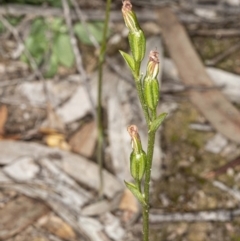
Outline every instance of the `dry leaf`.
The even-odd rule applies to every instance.
[[[70,138],[69,143],[73,151],[86,157],[90,158],[93,154],[96,143],[97,133],[96,125],[94,121],[92,121],[87,123]]]
[[[7,105],[2,105],[0,108],[0,135],[3,135],[5,131],[4,132],[4,127],[7,120],[8,114],[8,110],[6,106]]]
[[[72,228],[60,218],[54,215],[50,215],[43,217],[39,222],[40,226],[45,229],[49,232],[53,234],[62,239],[67,240],[71,240],[76,238],[76,235]]]

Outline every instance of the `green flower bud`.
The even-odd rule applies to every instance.
[[[132,177],[136,180],[141,180],[145,172],[146,162],[146,153],[142,150],[140,154],[135,154],[137,153],[133,151],[131,154],[130,159],[130,170]]]
[[[156,108],[159,100],[159,85],[157,80],[157,76],[159,71],[159,65],[158,52],[154,51],[151,51],[149,57],[149,61],[147,67],[146,74],[144,78],[144,97],[147,105],[153,112]]]
[[[151,78],[153,79],[157,78],[157,76],[159,72],[159,63],[158,52],[156,51],[150,51],[149,57],[149,61],[147,65],[147,71],[146,75]]]
[[[130,156],[130,170],[132,177],[136,180],[140,181],[142,178],[145,172],[146,164],[146,153],[143,151],[140,138],[137,127],[134,125],[132,125],[128,127],[128,131],[132,139],[132,146],[133,150]]]
[[[159,100],[159,85],[157,79],[152,79],[148,77],[145,77],[144,80],[144,96],[146,103],[149,109],[150,108],[153,112],[156,108]]]
[[[126,25],[130,32],[135,32],[139,30],[140,30],[139,24],[135,13],[132,10],[132,5],[130,1],[131,0],[124,0],[123,2],[122,11],[123,17]]]
[[[139,25],[136,15],[132,9],[132,5],[130,1],[131,0],[124,0],[123,2],[122,11],[124,20],[126,25],[129,30],[129,34],[128,37],[131,50],[133,57],[136,62],[141,62],[145,55],[146,43],[145,37]]]
[[[129,32],[129,33],[128,37],[131,50],[133,57],[136,62],[141,62],[145,55],[146,47],[146,40],[143,32],[140,28],[140,30],[133,32]]]

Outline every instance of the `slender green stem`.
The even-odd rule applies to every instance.
[[[155,120],[157,116],[156,108],[153,112],[152,110],[152,120]]]
[[[107,0],[106,11],[104,26],[103,34],[100,52],[98,62],[99,66],[98,77],[98,94],[97,115],[97,124],[98,134],[97,153],[97,157],[99,168],[99,175],[100,179],[99,190],[99,197],[101,198],[103,195],[103,184],[104,186],[103,179],[103,173],[102,169],[103,163],[103,145],[104,141],[102,119],[102,83],[103,69],[103,65],[105,57],[106,47],[107,34],[109,19],[110,12],[111,0]]]
[[[151,171],[153,154],[154,148],[155,136],[155,132],[149,132],[148,137],[148,141],[147,158],[146,169],[144,187],[144,192],[145,200],[147,204],[146,206],[143,206],[143,239],[144,241],[148,241],[149,239],[149,193],[150,185]]]
[[[143,93],[142,88],[141,80],[135,80],[137,92],[138,92],[139,99],[142,107],[145,118],[148,125],[149,128],[150,123],[150,119],[148,110],[147,106],[145,102]]]
[[[149,207],[148,203],[146,207],[145,205],[143,206],[142,207],[143,223],[143,241],[148,241],[149,239]]]
[[[149,239],[149,191],[151,172],[153,154],[154,148],[155,136],[155,132],[149,132],[148,136],[148,140],[147,159],[146,170],[144,186],[144,192],[145,200],[147,205],[143,205],[142,210],[143,208],[143,239],[144,241],[148,241]],[[140,63],[135,63],[135,74],[134,76],[137,90],[139,98],[145,118],[148,125],[148,129],[150,128],[151,120],[152,119],[153,121],[156,117],[156,110],[152,112],[152,116],[150,120],[150,118],[148,108],[147,106],[144,98],[142,86],[140,72]],[[141,187],[139,182],[136,182],[139,192]]]
[[[140,67],[141,63],[140,62],[136,62],[135,65],[135,72],[134,76],[136,87],[138,94],[138,95],[142,108],[146,121],[148,125],[149,128],[150,122],[150,118],[147,106],[145,102],[144,97],[142,86],[142,85],[141,81],[142,77],[140,74]]]

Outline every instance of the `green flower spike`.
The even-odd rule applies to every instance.
[[[147,105],[150,110],[155,111],[159,100],[159,86],[157,78],[157,76],[159,72],[159,63],[158,52],[156,51],[150,51],[149,60],[147,67],[146,76],[145,74],[144,81],[144,97]]]
[[[123,17],[126,25],[129,30],[129,34],[128,37],[131,50],[133,57],[136,62],[141,62],[144,57],[146,48],[146,42],[144,34],[139,25],[136,15],[134,11],[132,11],[132,5],[130,1],[131,0],[124,0],[123,2],[122,11]]]
[[[143,151],[140,138],[137,127],[134,125],[132,125],[128,127],[128,131],[132,139],[132,146],[133,150],[130,156],[130,171],[132,176],[135,180],[136,181],[141,181],[142,178],[144,174],[146,165],[146,153]]]

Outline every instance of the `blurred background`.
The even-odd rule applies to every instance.
[[[141,226],[141,209],[132,194],[124,188],[123,180],[130,180],[129,161],[131,146],[127,128],[131,123],[138,126],[144,149],[147,144],[147,128],[139,103],[132,76],[120,55],[119,50],[129,52],[128,35],[121,13],[122,1],[112,0],[103,76],[103,94],[102,103],[104,136],[104,197],[98,200],[99,176],[96,154],[97,133],[96,120],[98,72],[98,61],[104,25],[106,0],[0,0],[0,240],[23,241],[67,240],[75,241],[82,240],[101,241],[140,240],[142,235]],[[167,118],[157,134],[152,171],[150,224],[151,232],[150,240],[179,241],[240,241],[240,183],[240,28],[240,0],[131,0],[147,40],[147,53],[140,70],[144,73],[150,50],[158,50],[160,59],[160,102],[157,113],[168,112]]]

